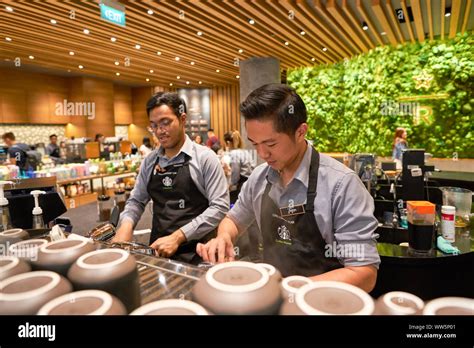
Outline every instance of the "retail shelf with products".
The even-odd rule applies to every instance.
[[[102,174],[92,175],[74,178],[63,180],[57,182],[58,186],[63,188],[62,190],[65,197],[65,202],[68,209],[76,208],[76,207],[96,201],[98,194],[107,192],[106,186],[104,184],[104,179],[107,178],[117,177],[118,178],[126,178],[135,177],[137,173],[133,171],[128,171],[124,172],[110,174]],[[76,190],[74,194],[69,193],[65,186],[76,183],[82,182],[89,181],[89,187],[83,189],[83,194]],[[100,180],[100,185],[94,185],[94,180]]]

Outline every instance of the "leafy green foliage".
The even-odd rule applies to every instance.
[[[357,152],[372,152],[384,156],[390,156],[395,129],[401,126],[407,128],[409,146],[413,148],[422,148],[438,157],[451,157],[455,151],[459,157],[474,157],[474,40],[472,34],[459,35],[449,40],[426,41],[423,43],[378,47],[365,54],[332,65],[298,68],[288,72],[288,81],[303,99],[308,109],[309,139],[313,140],[320,151]],[[405,112],[398,107],[392,108],[390,112],[382,112],[387,103],[398,103],[400,97],[447,94],[447,98],[415,100],[420,106],[433,108],[431,118],[417,122],[412,115]],[[429,88],[417,88],[414,78],[424,72],[433,77]]]

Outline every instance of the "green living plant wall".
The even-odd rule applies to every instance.
[[[378,47],[365,54],[331,65],[324,65],[294,69],[288,72],[288,82],[302,97],[308,109],[309,139],[313,140],[319,151],[354,152],[372,152],[382,156],[391,156],[395,128],[407,127],[409,148],[422,148],[437,157],[474,158],[474,43],[473,34],[469,33],[449,40],[426,41],[422,43]]]

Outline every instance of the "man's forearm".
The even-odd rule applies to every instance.
[[[367,266],[349,267],[345,267],[321,274],[316,276],[310,277],[312,280],[319,281],[323,281],[327,280],[334,281],[338,281],[351,284],[360,288],[369,293],[374,287],[376,282],[377,276],[377,269],[374,267],[369,265]]]
[[[218,230],[218,235],[222,233],[227,233],[231,238],[232,242],[236,242],[235,241],[239,233],[238,227],[237,226],[233,220],[228,217],[225,217],[221,222],[219,225]]]

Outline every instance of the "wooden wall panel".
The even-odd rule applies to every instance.
[[[68,98],[69,94],[69,91],[52,91],[48,92],[49,114],[49,118],[48,116],[49,123],[56,124],[66,124],[70,122],[71,117],[63,110],[63,114],[59,114],[60,109],[56,108],[58,103],[62,104],[64,109],[64,101],[69,102]],[[58,115],[57,113],[58,110]]]
[[[114,87],[112,81],[101,80],[94,78],[83,78],[84,88],[84,102],[89,103],[94,103],[95,107],[95,115],[92,117],[81,116],[87,120],[86,122],[87,136],[93,138],[98,133],[100,133],[107,137],[115,136],[114,119]]]
[[[27,107],[26,109],[27,102],[26,93],[25,89],[12,89],[2,88],[0,90],[0,94],[2,97],[3,122],[8,123],[18,123],[20,124],[28,122],[27,113]]]
[[[224,87],[216,87],[211,90],[211,126],[223,145],[223,138],[224,134],[229,131],[236,130],[240,131],[241,127],[240,123],[239,100],[240,100],[239,91],[239,85],[232,85]]]
[[[118,85],[114,85],[114,117],[116,125],[128,125],[133,123],[132,106],[132,89],[127,86]]]
[[[153,87],[141,87],[137,88],[132,88],[132,113],[133,123],[129,127],[128,132],[129,136],[129,140],[135,143],[139,147],[142,143],[143,137],[151,137],[150,133],[147,130],[149,123],[148,117],[146,111],[146,103],[151,96],[154,92]]]
[[[28,102],[27,107],[27,111],[28,119],[30,123],[39,124],[44,124],[48,123],[50,111],[49,106],[48,94],[43,92],[36,89],[32,89],[27,92],[27,98]]]

